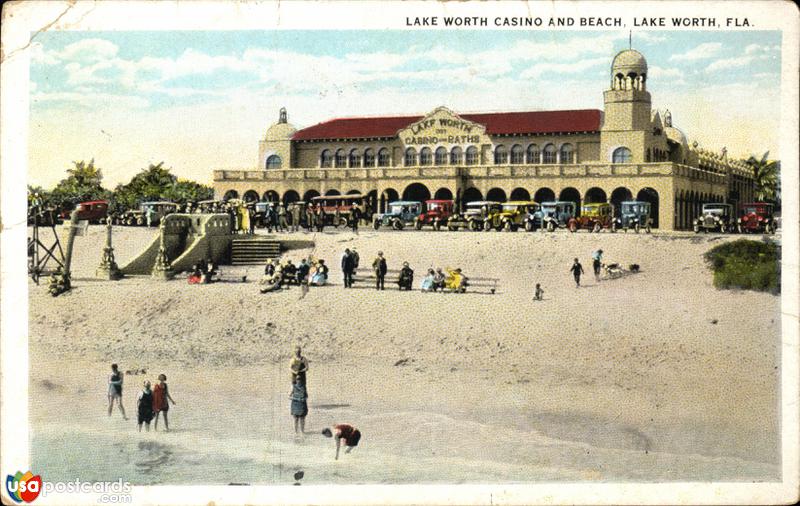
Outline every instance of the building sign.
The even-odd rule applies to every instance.
[[[491,140],[485,135],[485,126],[465,120],[459,117],[445,107],[439,107],[424,118],[399,131],[398,136],[402,143],[407,146],[436,146],[441,145],[454,146],[459,145],[466,146],[471,145],[490,144]]]

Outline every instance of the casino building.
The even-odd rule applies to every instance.
[[[332,119],[297,131],[287,120],[286,109],[280,111],[278,122],[269,127],[259,144],[257,169],[213,171],[216,198],[293,202],[318,196],[361,193],[367,197],[372,209],[382,211],[387,203],[397,199],[422,200],[433,198],[455,199],[459,205],[476,200],[566,200],[578,203],[609,202],[616,207],[623,201],[636,199],[652,202],[655,228],[687,230],[705,202],[727,202],[733,204],[752,200],[754,189],[752,173],[744,161],[728,158],[725,148],[719,154],[700,148],[696,142],[689,144],[683,132],[674,126],[670,112],[653,110],[647,86],[648,67],[643,54],[631,49],[618,53],[612,61],[609,86],[604,92],[604,110],[571,110],[459,114],[442,106],[422,116],[362,117]]]

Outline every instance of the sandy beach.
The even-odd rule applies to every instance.
[[[475,483],[565,481],[770,481],[779,479],[780,298],[771,294],[716,290],[701,255],[714,245],[738,236],[671,234],[508,233],[352,231],[278,235],[280,239],[312,241],[314,246],[285,252],[295,261],[311,253],[330,264],[332,286],[313,288],[304,298],[299,287],[264,295],[258,293],[259,266],[222,267],[223,282],[199,286],[134,277],[115,282],[92,278],[101,257],[105,228],[92,225],[87,236],[76,238],[72,292],[52,299],[45,285],[30,284],[31,436],[32,466],[52,480],[75,479],[76,469],[84,480],[128,480],[135,484],[292,484],[295,470],[305,471],[304,483]],[[363,272],[379,249],[385,252],[391,270],[407,260],[415,270],[415,289],[427,267],[461,267],[467,275],[500,278],[497,294],[440,294],[398,291],[393,283],[382,293],[368,287],[344,290],[338,263],[343,249],[356,246]],[[142,381],[164,372],[177,405],[170,409],[170,433],[136,433],[134,400]],[[289,411],[289,357],[295,344],[301,344],[310,362],[308,434],[296,440]],[[106,416],[106,383],[112,361],[125,370],[147,371],[125,376],[124,404],[132,420]],[[342,422],[354,423],[364,435],[355,452],[334,461],[334,443],[318,434],[323,427]],[[149,242],[153,229],[115,227],[114,244],[118,263],[124,264]],[[591,251],[602,247],[606,261],[641,265],[639,274],[596,282],[591,274]],[[587,272],[583,287],[576,289],[568,270],[577,256]],[[532,302],[533,284],[542,283],[544,301]]]

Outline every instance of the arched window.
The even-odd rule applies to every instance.
[[[515,143],[511,150],[511,164],[522,164],[524,161],[524,151],[521,145]]]
[[[560,163],[565,164],[570,164],[574,163],[574,149],[572,144],[566,143],[561,146],[560,153]]]
[[[279,155],[270,155],[266,160],[266,169],[281,169],[282,161]]]
[[[543,152],[543,157],[542,163],[547,164],[555,164],[557,160],[557,149],[553,144],[549,144],[544,147]]]
[[[448,156],[447,149],[443,147],[438,147],[435,152],[435,165],[443,165],[447,164]]]
[[[320,158],[320,166],[323,168],[328,168],[332,166],[332,162],[333,158],[331,151],[326,149],[321,152]]]
[[[619,147],[613,151],[612,158],[612,163],[630,163],[631,159],[631,151],[626,147]]]
[[[531,144],[527,147],[526,154],[526,163],[531,164],[537,164],[541,163],[540,154],[540,150],[536,144]]]
[[[508,163],[508,152],[505,146],[500,145],[495,148],[494,155],[494,164],[503,164]]]
[[[346,154],[344,150],[345,149],[339,149],[336,151],[335,158],[335,167],[339,168],[344,167],[346,166],[347,160]]]
[[[462,163],[462,157],[463,153],[461,148],[458,146],[456,146],[451,149],[450,156],[450,165],[458,165]]]
[[[356,167],[356,168],[361,166],[361,160],[360,155],[357,149],[354,149],[350,151],[349,158],[349,166],[352,167]]]
[[[404,166],[413,166],[417,164],[416,150],[410,147],[406,149],[404,159]]]
[[[386,167],[390,166],[391,160],[389,150],[386,148],[381,148],[378,153],[378,167]]]
[[[373,167],[375,164],[375,154],[373,149],[369,148],[367,148],[364,152],[364,167]]]
[[[478,150],[475,146],[469,146],[466,151],[466,158],[465,163],[468,165],[474,165],[478,164],[479,159],[479,155]]]
[[[419,159],[420,165],[432,165],[432,153],[431,148],[425,147],[421,149]]]

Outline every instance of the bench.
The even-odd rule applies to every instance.
[[[467,289],[466,293],[474,293],[495,294],[497,290],[499,282],[499,278],[489,277],[477,277],[467,276]],[[374,288],[375,284],[375,274],[371,267],[367,268],[359,267],[353,277],[354,288]],[[385,278],[385,285],[396,290],[400,272],[400,269],[388,269]],[[412,291],[418,291],[420,281],[422,278],[415,269]],[[443,292],[450,292],[448,289]]]

